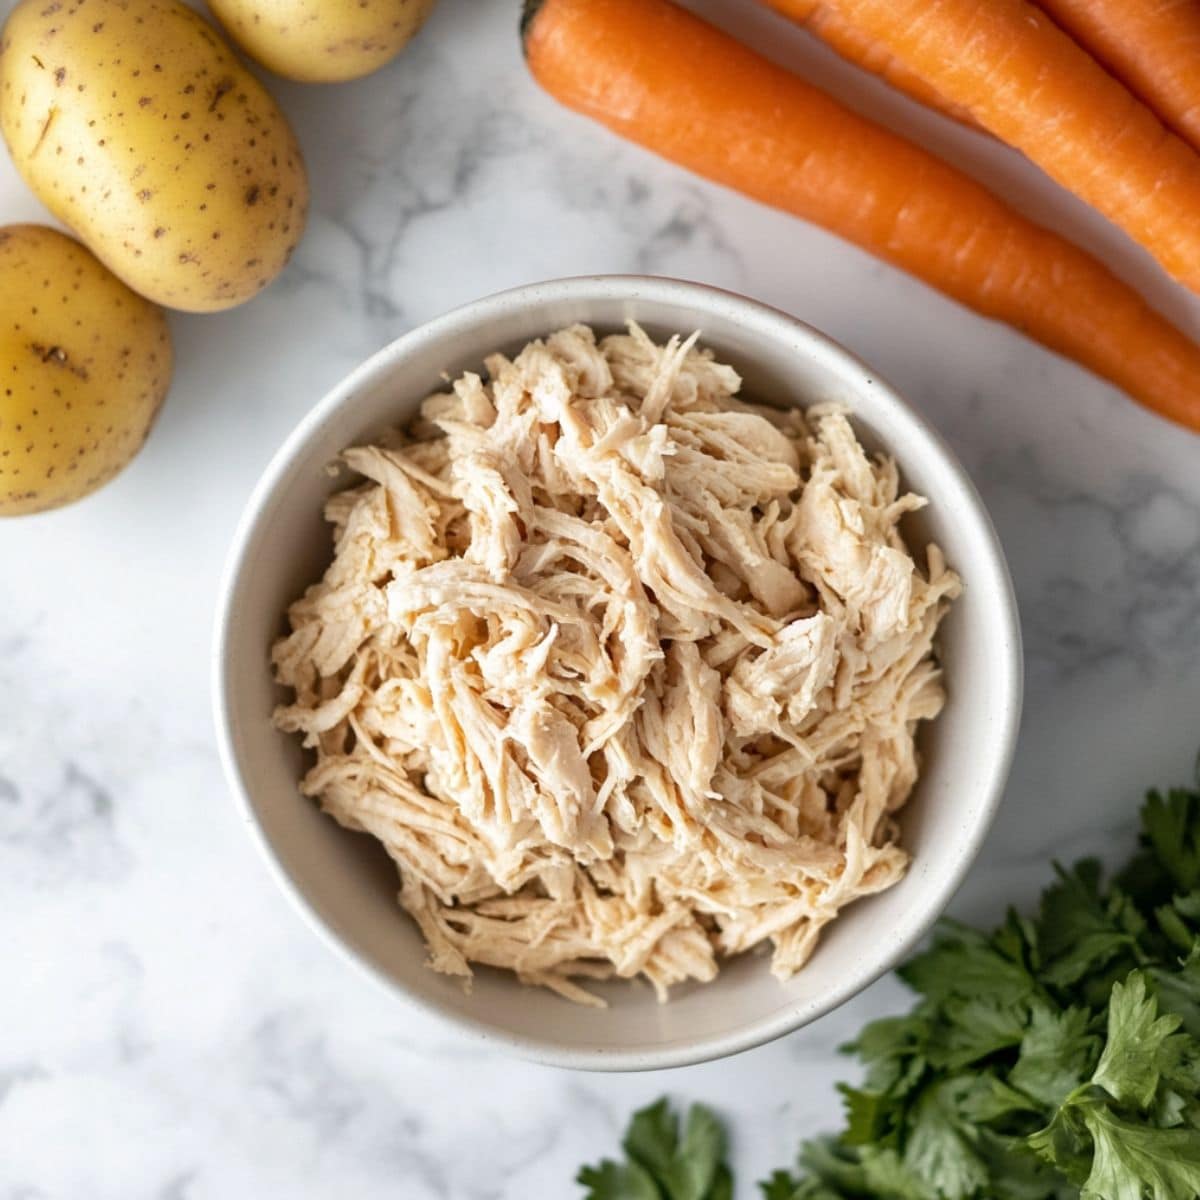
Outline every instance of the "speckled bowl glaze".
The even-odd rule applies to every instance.
[[[1022,690],[1020,636],[1011,583],[995,532],[968,477],[938,436],[867,366],[823,335],[781,311],[699,284],[654,278],[610,276],[559,280],[521,287],[461,307],[400,338],[357,369],[310,412],[274,457],[251,497],[232,546],[220,601],[214,649],[214,701],[219,741],[230,782],[246,822],[281,886],[320,935],[404,1003],[418,1005],[497,1047],[534,1060],[571,1068],[629,1070],[673,1067],[732,1054],[793,1031],[835,1008],[892,967],[912,949],[951,898],[976,856],[1001,797],[1017,733]],[[274,730],[269,717],[279,697],[269,669],[269,647],[282,630],[285,606],[323,570],[331,555],[330,535],[321,515],[323,499],[349,481],[327,470],[341,450],[411,416],[425,395],[496,349],[514,351],[533,338],[575,321],[609,332],[634,318],[656,337],[700,329],[703,342],[743,373],[745,395],[782,406],[836,400],[849,407],[863,443],[896,456],[906,486],[929,497],[929,508],[907,520],[910,537],[936,539],[964,580],[964,591],[943,625],[940,646],[949,701],[941,717],[922,733],[923,774],[903,816],[903,840],[914,860],[899,886],[850,907],[827,931],[807,968],[785,984],[771,977],[765,958],[752,954],[727,963],[714,983],[679,987],[665,1006],[637,982],[604,984],[607,1009],[580,1008],[493,970],[479,970],[471,990],[425,967],[425,949],[416,927],[397,905],[395,869],[374,840],[343,831],[296,791],[304,760],[296,739]]]

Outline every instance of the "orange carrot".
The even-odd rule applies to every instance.
[[[1200,4],[1195,0],[1038,0],[1039,6],[1116,75],[1170,126],[1200,151]]]
[[[1123,388],[1147,407],[1200,432],[1200,349],[1092,257],[1059,236],[1025,219],[976,182],[921,148],[871,122],[667,0],[529,0],[523,25],[526,60],[536,80],[557,99],[670,160],[766,203],[803,217],[886,259],[984,315],[1005,321]]]
[[[948,103],[921,77],[910,71],[886,50],[819,0],[766,0],[767,4],[823,41],[847,61],[879,77],[912,99],[973,127],[975,123],[966,111]]]
[[[1200,292],[1200,155],[1175,135],[1167,133],[1159,119],[1036,6],[1020,0],[823,0],[830,8],[888,50],[950,102],[966,109],[984,127],[1022,152],[1066,188],[1097,209],[1150,251],[1171,275]],[[1150,0],[1126,0],[1131,8]]]

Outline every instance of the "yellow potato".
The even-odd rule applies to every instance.
[[[209,6],[234,41],[246,54],[282,77],[305,82],[338,82],[366,76],[391,60],[417,32],[436,0],[208,0]]]
[[[224,309],[249,299],[279,273],[302,234],[307,206],[307,180],[293,132],[272,99],[207,22],[176,0],[23,0],[13,11],[0,38],[0,127],[18,168],[39,198],[126,284],[157,303],[194,312]]]
[[[14,225],[0,228],[0,515],[16,515],[56,507],[87,495],[118,473],[140,449],[166,393],[171,376],[172,348],[164,312],[126,288],[77,241],[41,225]]]

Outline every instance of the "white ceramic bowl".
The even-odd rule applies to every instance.
[[[815,330],[759,303],[702,285],[652,278],[612,276],[561,280],[523,287],[468,304],[402,337],[362,365],[313,409],[275,456],[249,501],[229,558],[215,640],[215,709],[223,759],[245,817],[283,888],[324,938],[396,995],[522,1056],[567,1067],[622,1070],[678,1066],[740,1051],[791,1031],[835,1008],[897,963],[912,948],[946,905],[975,858],[1002,793],[1017,730],[1022,686],[1019,630],[1010,580],[993,528],[970,481],[941,440],[865,365]],[[906,485],[932,501],[908,526],[914,536],[935,538],[964,580],[964,591],[945,622],[940,641],[949,701],[941,717],[923,733],[924,771],[903,817],[903,841],[914,856],[910,872],[896,888],[852,906],[828,929],[808,966],[785,985],[771,977],[764,957],[750,955],[726,964],[712,984],[681,987],[660,1007],[648,987],[621,982],[605,985],[609,1009],[582,1008],[488,970],[479,971],[472,990],[427,968],[418,929],[397,905],[395,871],[376,842],[341,830],[296,791],[303,758],[296,739],[273,730],[269,716],[278,698],[267,660],[288,603],[321,572],[331,555],[330,534],[320,515],[325,496],[348,483],[326,471],[341,450],[409,417],[424,396],[495,349],[512,350],[565,324],[584,321],[603,331],[618,328],[631,317],[656,336],[701,329],[703,342],[743,373],[746,395],[782,405],[835,399],[849,406],[863,442],[896,455]]]

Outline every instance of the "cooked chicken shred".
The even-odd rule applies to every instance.
[[[364,481],[328,500],[336,553],[324,577],[289,608],[290,631],[272,651],[278,680],[293,697],[274,717],[316,753],[302,786],[341,826],[377,837],[400,870],[400,903],[420,926],[435,970],[470,978],[473,963],[499,967],[579,1002],[602,1004],[587,981],[643,976],[664,1000],[671,985],[715,977],[720,959],[770,941],[774,975],[787,979],[809,959],[821,929],[854,899],[892,886],[908,865],[894,818],[918,779],[915,730],[944,704],[933,638],[959,583],[934,544],[916,564],[897,527],[924,499],[901,491],[894,461],[868,457],[838,406],[775,410],[739,401],[739,376],[689,339],[659,346],[634,325],[602,340],[580,325],[527,345],[513,360],[498,354],[424,403],[415,424],[343,456]]]

